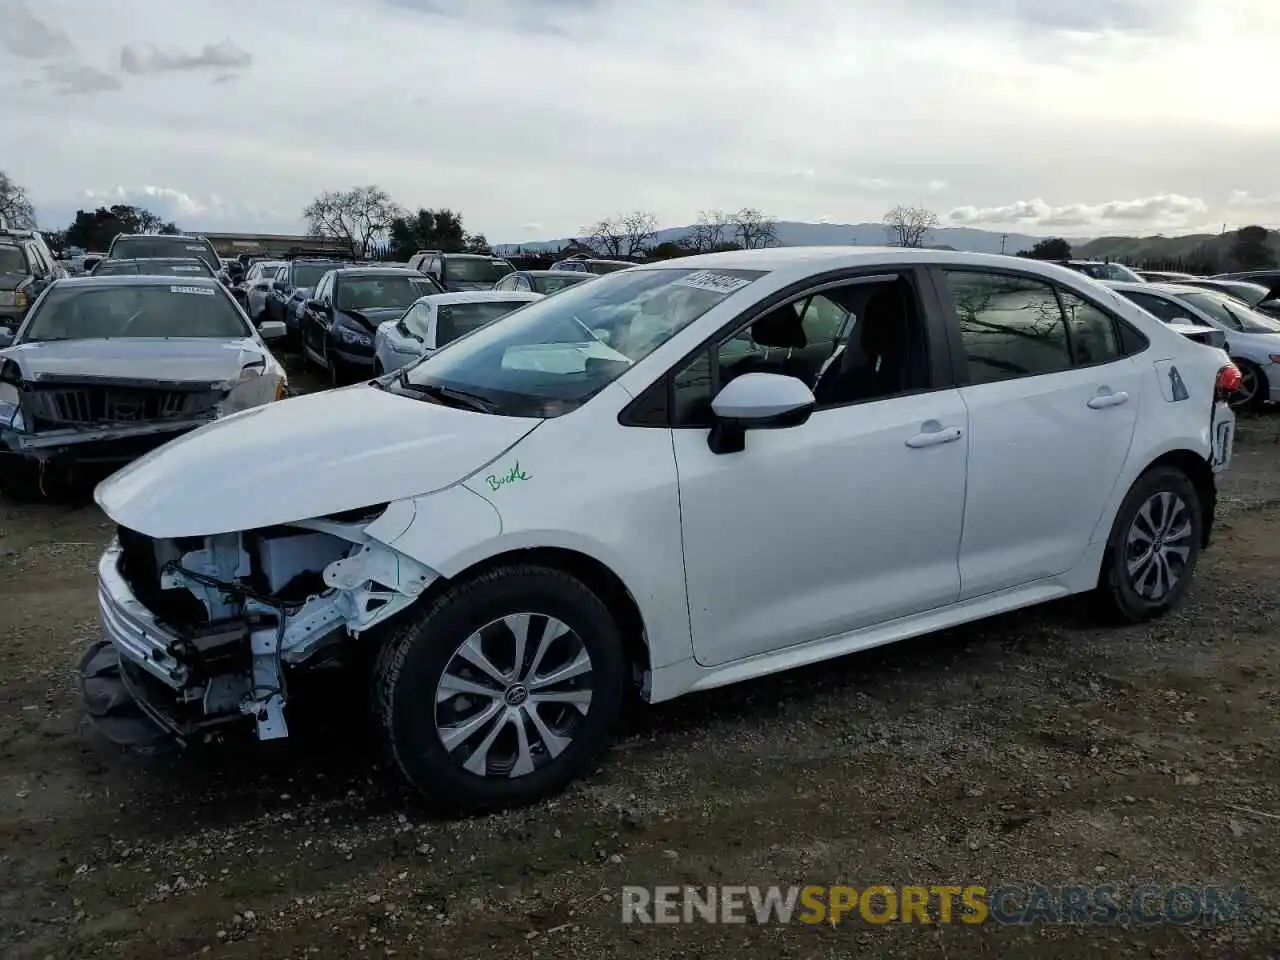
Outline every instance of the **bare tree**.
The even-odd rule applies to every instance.
[[[682,240],[682,244],[690,249],[703,253],[721,249],[732,243],[730,231],[732,225],[729,215],[719,210],[704,210],[699,215],[699,219]]]
[[[651,244],[657,231],[657,219],[654,214],[638,210],[617,219],[624,238],[624,257],[633,258],[641,256]]]
[[[0,170],[0,218],[15,228],[35,228],[36,224],[34,209],[23,188],[15,182],[4,172]]]
[[[342,191],[326,191],[310,203],[303,212],[310,236],[327,238],[346,242],[354,256],[368,255],[377,241],[385,240],[393,219],[403,214],[385,191],[373,184]]]
[[[606,256],[616,258],[633,258],[643,254],[654,238],[657,228],[657,220],[654,214],[638,210],[631,213],[603,219],[588,227],[583,228],[587,245]]]
[[[777,245],[776,220],[754,208],[744,208],[730,215],[726,218],[736,240],[743,249],[756,249]]]
[[[933,212],[923,208],[898,205],[885,214],[883,220],[892,245],[915,248],[922,247],[934,228],[939,224],[939,217]]]
[[[623,248],[626,242],[626,236],[620,223],[617,218],[605,218],[588,227],[583,227],[584,241],[585,245],[607,257],[621,257]]]

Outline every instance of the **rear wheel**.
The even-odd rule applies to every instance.
[[[533,565],[502,566],[448,590],[387,640],[375,672],[375,709],[380,727],[397,765],[411,784],[442,807],[475,811],[528,804],[556,793],[584,773],[608,743],[620,713],[626,674],[621,633],[605,604],[581,582],[561,570]]]
[[[1149,470],[1136,481],[1117,513],[1107,546],[1097,593],[1103,610],[1110,618],[1135,623],[1156,618],[1176,606],[1187,593],[1201,548],[1203,531],[1202,502],[1188,475],[1174,467],[1164,466]]]

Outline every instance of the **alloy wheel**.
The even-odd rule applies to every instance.
[[[477,776],[514,778],[528,775],[554,761],[572,744],[583,724],[592,700],[593,662],[581,639],[569,626],[554,618],[534,613],[516,613],[491,622],[467,637],[452,654],[439,680],[435,698],[436,732],[446,751],[461,768]]]
[[[1189,506],[1180,495],[1166,490],[1154,494],[1146,500],[1136,513],[1129,529],[1126,542],[1126,568],[1133,590],[1144,599],[1153,602],[1161,601],[1179,582],[1185,574],[1191,547],[1193,528]]]

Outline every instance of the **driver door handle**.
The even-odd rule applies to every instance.
[[[1130,395],[1126,392],[1112,392],[1106,389],[1105,393],[1101,391],[1087,402],[1088,406],[1093,409],[1102,409],[1121,405],[1127,402]]]
[[[958,427],[943,428],[937,421],[929,421],[922,425],[922,432],[908,438],[905,442],[907,447],[915,449],[927,448],[957,441],[963,437],[963,430]]]

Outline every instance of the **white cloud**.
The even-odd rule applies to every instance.
[[[494,242],[535,238],[527,223],[548,237],[573,235],[583,223],[635,208],[652,210],[664,226],[691,223],[700,210],[755,206],[784,219],[876,222],[895,203],[921,204],[973,224],[1086,234],[1101,229],[1146,232],[1247,217],[1275,223],[1280,207],[1229,201],[1234,187],[1268,197],[1280,159],[1269,63],[1280,40],[1280,6],[1272,0],[1083,0],[1065,5],[1047,0],[920,0],[702,1],[544,0],[363,0],[220,0],[198,4],[156,0],[0,0],[0,23],[20,8],[41,57],[0,55],[6,141],[23,145],[0,160],[43,210],[67,210],[82,184],[169,184],[207,210],[187,216],[193,229],[239,217],[244,230],[297,230],[299,210],[319,191],[377,181],[403,206],[451,207]],[[1231,70],[1192,70],[1186,64],[1232,64]],[[57,93],[105,91],[97,97],[57,97]]]
[[[253,56],[228,38],[216,44],[206,44],[199,53],[192,54],[173,49],[163,49],[150,44],[129,44],[120,49],[120,66],[123,71],[130,74],[144,74],[213,68],[223,70],[245,68],[253,62]]]
[[[26,0],[0,0],[0,46],[14,56],[32,59],[61,56],[69,54],[72,48],[70,37],[65,31],[52,26],[36,16]]]
[[[1016,226],[1020,228],[1080,228],[1092,226],[1104,227],[1118,224],[1139,228],[1158,226],[1188,226],[1203,219],[1209,208],[1203,199],[1175,194],[1161,194],[1139,199],[1117,200],[1094,204],[1074,203],[1054,206],[1039,198],[990,207],[962,206],[951,210],[948,216],[952,224],[970,226]]]

